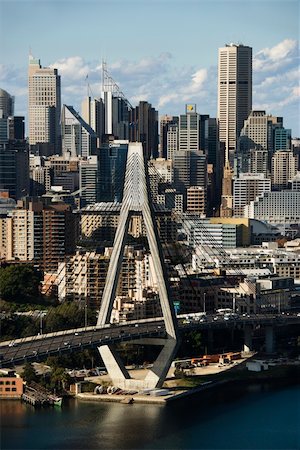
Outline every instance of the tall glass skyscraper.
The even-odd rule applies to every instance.
[[[98,184],[99,194],[98,201],[103,202],[121,202],[123,195],[124,181],[128,148],[128,141],[116,140],[101,145],[99,153],[99,186]]]

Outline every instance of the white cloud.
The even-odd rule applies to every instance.
[[[79,56],[71,56],[73,57],[64,58],[57,61],[53,63],[50,67],[58,69],[58,71],[62,76],[69,80],[77,80],[84,79],[88,75],[90,70],[89,65],[85,63],[83,59]]]
[[[198,112],[216,117],[217,111],[217,66],[204,67],[200,65],[196,66],[176,66],[171,53],[163,53],[156,56],[148,56],[135,61],[126,59],[122,59],[108,63],[108,71],[134,107],[141,100],[146,100],[159,110],[160,115],[167,114],[179,115],[184,112],[184,103],[196,103]],[[264,109],[271,114],[284,116],[284,125],[290,128],[289,119],[299,106],[299,59],[297,42],[291,39],[286,39],[270,48],[264,48],[253,57],[253,108]],[[92,91],[92,96],[99,97],[101,92],[101,84],[102,68],[98,61],[87,61],[78,54],[55,61],[51,66],[57,68],[61,76],[62,88],[62,102],[72,106],[79,111],[82,100],[87,94],[88,83]],[[0,64],[0,77],[1,87],[16,97],[16,114],[27,114],[27,68],[11,66]],[[297,120],[292,118],[294,126],[298,126]]]
[[[294,59],[298,57],[298,44],[296,40],[286,39],[281,42],[275,46],[271,48],[265,48],[260,51],[254,56],[253,63],[253,68],[256,72],[281,71],[286,67],[292,63]]]

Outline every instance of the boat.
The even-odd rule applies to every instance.
[[[61,397],[53,397],[53,405],[56,406],[60,407],[62,406],[62,402],[63,398]]]

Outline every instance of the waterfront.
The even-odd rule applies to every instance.
[[[300,386],[272,385],[265,383],[253,383],[249,385],[224,386],[185,399],[179,400],[167,406],[154,405],[102,403],[71,400],[62,409],[48,408],[36,410],[30,406],[17,401],[1,401],[1,446],[2,450],[31,449],[104,449],[148,449],[180,450],[187,449],[269,449],[295,450],[300,448],[299,420],[300,416]]]

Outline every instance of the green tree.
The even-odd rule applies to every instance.
[[[38,381],[38,377],[36,373],[34,368],[31,363],[26,363],[24,367],[22,374],[21,372],[21,377],[27,382],[29,383],[33,381],[36,382]]]
[[[0,268],[0,297],[4,300],[18,302],[18,303],[37,302],[40,297],[40,283],[42,279],[42,273],[32,266],[27,264],[12,264]]]

